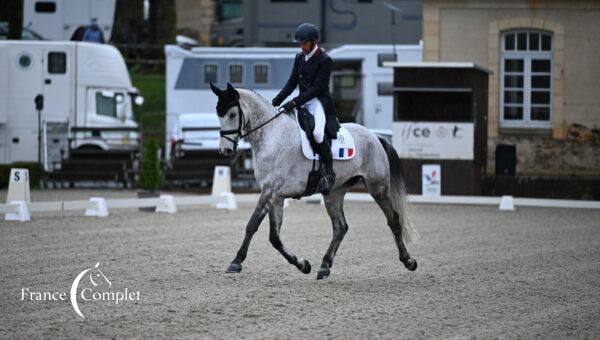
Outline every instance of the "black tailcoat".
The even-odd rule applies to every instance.
[[[303,52],[296,55],[292,71],[288,80],[276,98],[279,103],[289,96],[295,89],[298,85],[300,94],[292,100],[300,107],[308,101],[316,97],[322,104],[325,112],[326,120],[325,132],[332,138],[336,138],[339,127],[339,123],[336,116],[334,104],[329,92],[329,83],[331,75],[332,65],[332,59],[327,53],[318,47],[313,56],[306,61]]]

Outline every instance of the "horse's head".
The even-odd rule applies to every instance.
[[[108,278],[99,270],[99,263],[98,263],[92,268],[90,268],[89,275],[92,285],[97,286],[108,284],[108,287],[112,285]]]
[[[228,82],[225,90],[220,89],[212,83],[209,83],[213,92],[218,98],[216,109],[220,124],[220,134],[221,136],[219,148],[219,152],[227,156],[233,155],[237,149],[237,145],[242,134],[243,124],[246,123],[240,103],[240,96],[237,90]]]

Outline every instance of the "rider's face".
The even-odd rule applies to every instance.
[[[314,47],[314,42],[309,40],[310,41],[299,42],[299,46],[300,46],[304,54],[307,54],[311,52]]]

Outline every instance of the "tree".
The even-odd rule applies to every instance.
[[[118,44],[138,44],[143,42],[144,38],[144,20],[143,16],[144,8],[144,0],[117,0],[115,10],[115,15],[111,42]]]
[[[0,13],[4,13],[1,15],[0,21],[8,21],[9,25],[9,30],[7,38],[8,39],[20,40],[22,35],[23,25],[23,0],[6,0],[4,1],[0,1]]]
[[[149,0],[150,7],[149,10],[149,20],[148,24],[149,32],[149,42],[155,44],[160,44],[173,43],[175,39],[176,17],[176,13],[175,0]]]

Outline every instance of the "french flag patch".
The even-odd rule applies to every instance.
[[[352,156],[354,152],[353,148],[339,148],[338,155],[338,157],[342,158],[351,157],[353,157]]]

